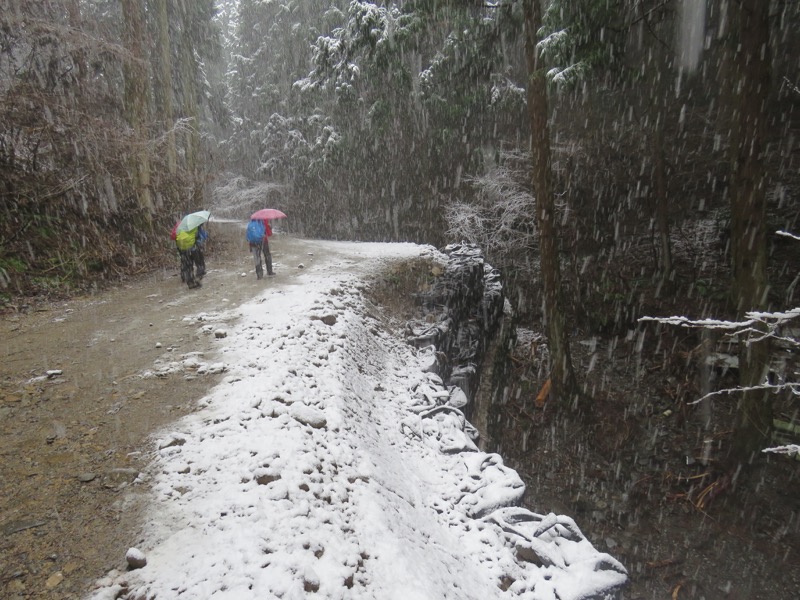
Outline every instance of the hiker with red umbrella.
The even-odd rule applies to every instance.
[[[272,235],[272,231],[269,220],[287,217],[284,213],[275,209],[262,209],[252,214],[250,218],[250,222],[247,227],[246,234],[250,249],[254,256],[256,275],[259,280],[263,278],[263,271],[261,257],[263,253],[266,262],[267,276],[274,276],[273,267],[268,238]]]

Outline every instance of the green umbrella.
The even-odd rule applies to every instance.
[[[210,218],[210,211],[202,210],[188,214],[182,219],[177,228],[177,233],[190,231],[208,222]]]

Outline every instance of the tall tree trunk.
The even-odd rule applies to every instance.
[[[733,161],[731,224],[731,239],[733,280],[732,293],[737,312],[740,316],[746,311],[765,309],[768,287],[766,241],[766,183],[763,159],[764,134],[770,77],[769,68],[769,32],[768,15],[769,3],[763,0],[741,0],[739,19],[739,48],[736,58],[738,78],[736,82],[736,111],[734,115],[732,147]],[[767,444],[772,424],[772,409],[769,394],[759,390],[743,393],[734,434],[732,459],[738,465],[748,463]],[[746,388],[763,383],[767,373],[769,356],[769,341],[740,344],[740,384]]]
[[[526,55],[528,75],[528,109],[531,126],[531,143],[533,182],[536,200],[536,215],[539,234],[540,257],[544,300],[544,311],[551,362],[551,395],[557,403],[570,402],[578,397],[561,299],[561,279],[555,219],[555,204],[553,192],[548,115],[548,106],[545,71],[537,50],[538,32],[541,27],[542,12],[539,0],[526,0],[524,4],[526,35]]]
[[[662,41],[673,36],[673,18],[667,11],[650,11],[641,4],[641,19],[649,33],[640,40],[638,50],[642,57],[644,69],[642,82],[643,98],[646,102],[647,126],[642,140],[648,146],[642,149],[649,154],[651,165],[649,176],[649,194],[653,201],[654,217],[654,227],[658,240],[655,266],[660,282],[658,289],[660,293],[663,288],[669,285],[673,269],[673,258],[670,238],[669,187],[666,143],[669,138],[668,123],[668,99],[675,94],[674,54]]]
[[[197,63],[193,41],[189,35],[182,35],[179,42],[179,82],[182,90],[181,99],[181,110],[183,114],[189,121],[188,131],[185,140],[186,169],[194,179],[195,195],[200,195],[202,185],[199,174],[200,169],[199,152],[200,143],[199,126],[199,112],[197,102],[197,88],[200,75]],[[193,0],[183,0],[178,3],[180,15],[182,22],[182,31],[187,32],[193,29],[191,21],[194,17],[193,8]]]
[[[172,78],[172,58],[169,31],[169,18],[167,6],[167,0],[153,0],[157,34],[156,38],[157,58],[157,67],[155,75],[155,85],[154,94],[157,114],[161,124],[161,133],[166,135],[166,153],[168,173],[174,175],[177,169],[177,161],[172,98],[173,91]]]
[[[127,121],[134,133],[136,143],[132,155],[132,175],[133,191],[141,208],[145,209],[145,217],[150,223],[154,208],[150,188],[150,166],[146,143],[149,112],[149,93],[147,64],[144,51],[145,43],[145,23],[144,4],[137,0],[122,0],[123,28],[125,44],[131,55],[124,63],[124,94],[125,114]]]
[[[664,109],[657,111],[656,124],[656,140],[654,152],[655,168],[656,218],[659,239],[660,255],[659,266],[662,285],[667,284],[672,274],[673,266],[670,236],[670,229],[667,172],[665,151],[664,147],[665,139],[666,115]]]
[[[73,62],[76,69],[76,81],[80,89],[85,85],[87,76],[86,51],[80,46],[71,52]],[[66,6],[70,28],[76,31],[82,31],[83,25],[79,0],[68,0]]]

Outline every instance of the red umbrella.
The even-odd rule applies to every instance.
[[[285,218],[288,216],[280,211],[276,209],[266,208],[257,211],[251,215],[250,220],[276,219]]]

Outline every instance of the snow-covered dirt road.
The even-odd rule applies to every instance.
[[[38,532],[71,545],[69,551],[43,557],[38,575],[11,578],[9,590],[20,595],[36,584],[63,597],[78,596],[91,586],[91,598],[430,598],[597,598],[625,581],[625,570],[613,557],[596,551],[569,517],[537,514],[515,507],[525,487],[498,455],[479,452],[460,410],[464,395],[443,385],[433,371],[434,351],[413,349],[363,295],[365,281],[394,261],[419,258],[440,259],[435,250],[412,245],[305,241],[279,236],[273,242],[277,277],[257,282],[235,224],[217,223],[217,236],[228,246],[213,264],[201,290],[188,291],[172,276],[140,284],[107,301],[117,309],[104,314],[105,302],[62,309],[34,323],[19,322],[28,335],[82,321],[73,332],[74,354],[64,351],[43,358],[20,388],[76,390],[73,395],[51,392],[45,402],[23,394],[8,407],[10,417],[42,420],[42,457],[58,446],[77,462],[49,470],[32,467],[32,479],[58,476],[61,500],[30,505],[39,514],[23,514],[10,502],[3,506],[3,525],[37,518],[43,523],[11,531],[13,557],[30,552]],[[74,406],[75,398],[87,396],[76,372],[90,351],[103,366],[90,380],[108,390],[97,410]],[[108,519],[90,519],[67,495],[94,497],[95,509]],[[119,312],[122,299],[136,298],[138,310]],[[7,345],[8,357],[21,354],[23,332],[17,345]],[[126,463],[115,467],[101,455]],[[46,411],[58,401],[61,414]],[[93,328],[85,319],[94,313]]]

